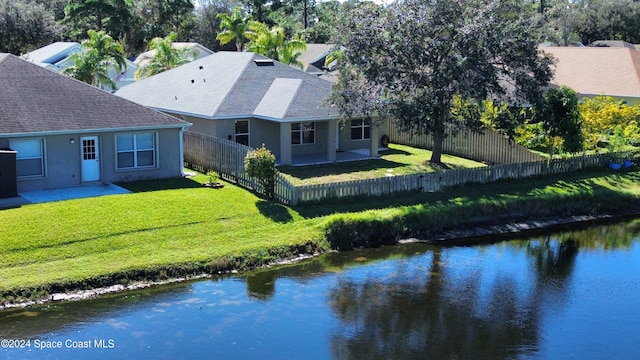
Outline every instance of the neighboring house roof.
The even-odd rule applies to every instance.
[[[93,131],[186,127],[189,123],[171,116],[155,111],[105,92],[74,79],[54,73],[10,54],[0,54],[0,135],[22,136],[32,134],[75,133]]]
[[[192,42],[174,42],[171,47],[178,49],[185,48],[189,48],[195,50],[195,60],[215,53],[213,51],[198,43]],[[145,66],[152,60],[156,53],[156,50],[149,50],[139,55],[133,62],[139,67]]]
[[[324,77],[327,80],[333,82],[337,82],[336,65],[336,60],[326,66],[325,65],[326,58],[332,51],[335,45],[331,44],[307,44],[306,50],[302,52],[298,59],[303,63],[303,68],[306,72]]]
[[[23,58],[42,66],[46,66],[47,64],[54,65],[60,63],[71,55],[72,53],[80,51],[81,48],[79,43],[75,42],[56,42],[35,50],[21,56]]]
[[[325,102],[333,86],[330,82],[316,76],[253,53],[245,52],[217,52],[217,53],[139,81],[117,91],[116,95],[161,111],[212,119],[244,118],[252,117],[275,121],[297,121],[318,119],[339,118],[338,112]]]
[[[640,52],[627,47],[543,47],[542,51],[553,56],[555,60],[555,72],[552,82],[553,86],[567,85],[583,96],[606,95],[620,97],[640,98]]]
[[[61,73],[64,68],[74,64],[68,57],[72,54],[81,51],[81,45],[76,42],[56,42],[35,50],[21,56],[22,58],[54,72]],[[125,59],[127,67],[126,71],[118,72],[115,67],[111,69],[109,75],[116,83],[117,87],[124,86],[135,81],[134,76],[137,65],[132,61]]]
[[[636,46],[633,44],[624,41],[616,40],[600,40],[596,41],[592,42],[594,43],[589,44],[589,46],[594,47],[617,47],[619,48],[624,47],[636,50]]]

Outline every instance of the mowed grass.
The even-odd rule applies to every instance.
[[[404,175],[425,172],[431,172],[459,168],[470,168],[487,166],[485,164],[471,160],[443,154],[441,166],[429,163],[432,154],[431,150],[420,149],[397,144],[389,144],[388,150],[380,152],[380,158],[362,161],[355,161],[327,164],[300,166],[281,166],[277,169],[290,181],[296,185],[307,185],[384,177],[392,175]]]
[[[46,283],[72,281],[129,269],[142,269],[151,266],[208,260],[257,248],[296,244],[318,239],[319,230],[316,221],[303,219],[296,212],[275,203],[267,202],[240,188],[229,185],[222,189],[195,187],[185,178],[182,188],[29,205],[14,209],[0,210],[0,232],[3,236],[0,245],[0,289],[30,286]],[[162,182],[156,182],[158,187],[162,187]]]
[[[581,214],[633,209],[640,210],[640,172],[615,173],[604,169],[552,177],[455,187],[438,193],[408,193],[384,197],[349,199],[301,206],[293,208],[264,200],[229,183],[222,189],[204,188],[199,184],[207,180],[201,174],[196,178],[121,184],[135,193],[30,205],[0,211],[0,291],[30,288],[52,284],[75,282],[125,271],[187,263],[213,261],[225,256],[236,256],[247,252],[286,246],[304,245],[311,242],[325,248],[328,225],[337,219],[349,221],[387,221],[389,225],[402,223],[413,224],[431,223],[454,227],[484,219],[497,219],[503,213],[539,216],[567,215],[576,210]]]

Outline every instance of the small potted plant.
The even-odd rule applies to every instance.
[[[207,179],[207,183],[204,184],[205,186],[213,188],[221,188],[225,185],[220,182],[219,183],[220,178],[218,173],[217,172],[212,170],[206,173]]]

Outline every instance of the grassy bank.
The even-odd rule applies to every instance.
[[[0,300],[9,301],[44,296],[50,293],[80,288],[103,286],[135,280],[159,279],[190,274],[257,266],[278,258],[333,248],[340,249],[391,243],[400,238],[413,236],[427,238],[448,230],[489,224],[577,215],[618,214],[640,208],[640,172],[615,173],[603,170],[545,178],[458,187],[437,193],[411,193],[381,198],[356,199],[291,208],[266,201],[230,184],[221,189],[202,188],[203,178],[123,184],[135,193],[31,205],[0,211]]]

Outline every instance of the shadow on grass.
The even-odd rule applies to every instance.
[[[384,169],[396,168],[406,166],[406,164],[382,159],[375,159],[371,160],[365,160],[346,162],[326,164],[302,166],[279,166],[277,170],[284,174],[303,180],[316,177],[331,176],[336,175],[347,174],[357,172],[363,172]]]
[[[261,200],[256,203],[256,206],[262,215],[269,218],[275,222],[282,223],[287,223],[293,221],[293,217],[288,213],[288,208],[281,204],[264,200]]]
[[[136,181],[131,182],[117,183],[117,185],[130,191],[135,193],[156,191],[163,190],[188,189],[189,188],[201,188],[202,184],[194,180],[187,178],[174,178],[170,179]]]
[[[384,156],[389,155],[411,155],[413,154],[407,151],[398,149],[391,148],[387,150],[380,151],[380,155]]]
[[[503,180],[486,184],[467,184],[444,188],[442,191],[427,193],[416,191],[395,194],[379,197],[356,197],[328,200],[316,203],[307,203],[293,207],[295,211],[305,218],[314,218],[339,213],[352,213],[375,209],[387,209],[405,207],[482,203],[488,204],[505,202],[505,198],[517,199],[527,201],[562,201],[561,198],[570,194],[574,196],[582,196],[586,199],[597,197],[599,202],[592,206],[605,207],[615,210],[618,206],[622,209],[634,205],[628,202],[640,202],[634,196],[611,190],[632,183],[640,183],[640,172],[623,174],[613,174],[606,170],[593,170],[562,175],[514,180]]]

